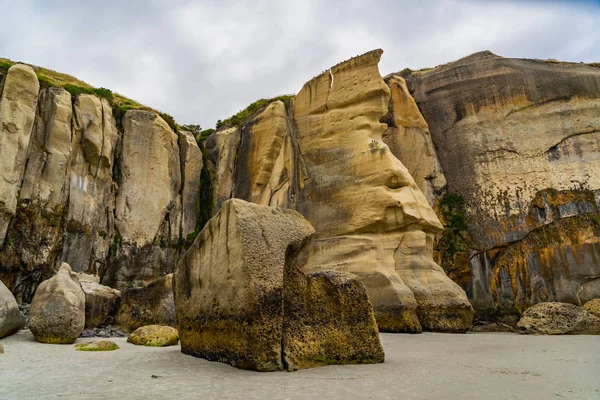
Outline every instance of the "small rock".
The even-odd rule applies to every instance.
[[[586,311],[594,315],[599,318],[600,318],[600,298],[596,298],[589,301],[585,303],[583,307]]]
[[[4,349],[2,344],[0,344],[0,354],[4,354]]]
[[[600,319],[582,308],[572,304],[556,302],[541,302],[527,309],[522,315],[517,327],[520,333],[531,334],[553,335],[560,334],[600,334]]]
[[[155,347],[162,347],[176,345],[179,340],[179,335],[177,329],[168,326],[154,325],[147,325],[139,328],[129,335],[127,342],[137,345],[141,345]]]
[[[106,340],[99,340],[95,341],[77,344],[75,346],[76,351],[111,351],[119,349],[118,345],[112,341]]]

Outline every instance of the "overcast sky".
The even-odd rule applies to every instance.
[[[379,67],[382,75],[409,67],[414,69],[439,65],[485,49],[506,57],[547,58],[587,62],[600,61],[600,1],[470,0],[422,0],[356,1],[298,0],[262,1],[106,0],[100,1],[0,0],[0,56],[45,67],[73,75],[97,87],[105,87],[172,115],[180,123],[198,123],[205,128],[212,127],[217,119],[225,119],[258,98],[298,92],[305,81],[341,61],[376,48],[385,50]]]

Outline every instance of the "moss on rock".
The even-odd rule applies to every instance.
[[[106,340],[98,340],[100,341],[95,341],[76,344],[75,346],[75,350],[80,351],[113,351],[119,349],[118,345],[112,341]]]
[[[168,326],[156,325],[147,325],[139,328],[129,335],[127,342],[137,345],[141,345],[153,347],[163,347],[175,345],[179,342],[179,335],[177,329]]]

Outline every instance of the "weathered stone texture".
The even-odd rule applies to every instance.
[[[181,169],[177,136],[164,120],[153,112],[134,110],[130,110],[125,114],[123,122],[123,140],[119,156],[119,173],[116,179],[118,185],[115,214],[115,229],[118,234],[116,241],[118,249],[108,268],[106,283],[118,288],[140,287],[172,271],[178,259],[181,222]]]
[[[85,322],[85,295],[82,289],[76,273],[72,272],[68,264],[63,263],[56,275],[40,284],[30,305],[29,311],[30,321],[30,328],[36,340],[43,343],[58,344],[64,344],[73,343],[80,335],[84,328]]]
[[[314,232],[312,226],[299,214],[291,210],[267,207],[233,199],[224,203],[218,214],[209,221],[180,262],[174,276],[174,289],[179,333],[183,352],[212,360],[225,362],[240,368],[267,371],[304,368],[333,363],[382,362],[383,355],[372,310],[362,285],[356,278],[346,274],[334,273],[306,277],[293,263],[295,256],[308,242]],[[345,343],[347,347],[342,352],[338,343]]]
[[[404,165],[392,153],[382,138],[387,126],[379,121],[388,113],[390,90],[381,77],[377,67],[382,51],[377,50],[342,63],[305,84],[294,100],[294,118],[298,131],[298,143],[309,175],[300,194],[297,208],[316,227],[315,239],[304,253],[304,269],[308,271],[331,269],[356,273],[360,276],[379,272],[379,279],[365,281],[369,294],[373,293],[373,306],[378,314],[392,312],[391,316],[380,319],[380,327],[384,330],[399,331],[397,322],[388,327],[383,323],[400,314],[408,323],[404,330],[420,329],[414,322],[414,317],[406,317],[415,298],[417,306],[416,313],[423,328],[435,330],[467,331],[471,323],[472,310],[463,291],[448,278],[432,258],[434,236],[442,230],[442,226],[433,210]],[[374,293],[381,290],[396,291],[396,295],[378,296]],[[394,276],[392,281],[386,282],[384,278]],[[439,320],[429,318],[434,313]],[[387,302],[376,304],[375,299]],[[371,288],[370,283],[379,283]]]
[[[23,64],[16,64],[10,68],[4,82],[0,103],[0,154],[3,154],[0,158],[0,246],[4,243],[9,223],[17,208],[18,195],[23,177],[29,144],[36,112],[39,88],[38,78],[31,67]]]
[[[23,327],[25,321],[20,312],[16,299],[4,284],[0,280],[0,339],[13,334]]]
[[[177,329],[169,326],[153,325],[147,325],[149,326],[144,326],[137,329],[128,336],[127,342],[136,345],[140,345],[154,347],[163,347],[175,345],[179,342],[179,337]]]
[[[405,79],[397,75],[392,75],[385,78],[391,92],[389,111],[387,118],[388,128],[383,134],[383,140],[388,146],[390,150],[403,164],[408,170],[417,185],[427,199],[430,205],[434,205],[437,195],[444,187],[446,183],[429,130],[427,123],[423,117],[408,89]]]
[[[553,302],[541,302],[531,307],[525,311],[518,322],[517,327],[520,333],[531,334],[556,335],[559,334],[600,334],[600,318],[573,304]]]
[[[182,237],[185,238],[190,234],[197,230],[200,217],[200,199],[201,173],[203,166],[203,158],[202,153],[194,137],[191,133],[184,131],[180,131],[178,142],[180,151],[181,173],[182,191],[181,195],[182,211],[182,225],[181,229]]]
[[[117,312],[114,317],[114,324],[124,330],[130,332],[142,326],[149,325],[157,325],[176,326],[175,306],[172,282],[173,274],[169,274],[156,280],[141,288],[131,288],[122,293]]]
[[[600,69],[582,64],[503,58],[488,52],[482,52],[427,71],[413,73],[408,79],[410,89],[429,126],[450,193],[459,194],[465,201],[464,216],[469,223],[470,246],[457,261],[469,259],[471,281],[461,282],[480,313],[518,313],[538,301],[565,301],[577,304],[576,296],[583,296],[582,300],[597,297],[600,292],[600,264],[594,262],[599,233],[587,224],[585,214],[598,221],[600,180],[597,172],[600,168]],[[580,221],[585,232],[575,239],[572,231]]]

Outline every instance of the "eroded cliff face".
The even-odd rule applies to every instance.
[[[275,100],[240,128],[241,138],[234,157],[219,144],[237,128],[218,131],[207,142],[207,152],[215,162],[215,168],[227,170],[226,179],[216,173],[214,192],[222,196],[229,192],[234,197],[261,204],[295,209],[305,216],[315,228],[316,234],[312,242],[299,258],[303,270],[309,272],[328,270],[352,272],[358,275],[366,286],[380,329],[398,332],[418,332],[422,329],[449,331],[465,331],[471,326],[472,310],[463,290],[448,278],[432,258],[434,238],[443,228],[432,208],[408,171],[383,140],[387,125],[379,121],[388,113],[390,90],[380,75],[377,67],[382,51],[376,50],[339,64],[308,82],[288,105]],[[387,135],[392,142],[401,143],[397,130]],[[215,203],[218,210],[219,198]]]
[[[457,271],[457,279],[467,291],[475,307],[482,313],[518,313],[540,300],[581,303],[599,295],[600,264],[598,260],[600,176],[600,69],[581,64],[503,58],[485,51],[429,71],[413,73],[408,79],[411,91],[428,124],[447,183],[447,192],[460,198],[460,202],[448,202],[450,215],[463,215],[468,226],[468,232],[453,232],[458,245],[449,250],[456,254],[446,257],[448,270]]]
[[[195,235],[199,218],[200,172],[202,168],[202,154],[190,133],[173,131],[165,121],[153,111],[128,110],[118,124],[111,105],[106,99],[88,94],[73,96],[64,88],[41,86],[35,72],[30,66],[18,64],[11,67],[3,78],[0,113],[0,278],[21,301],[30,301],[38,284],[52,275],[62,262],[67,262],[74,270],[98,274],[104,283],[120,289],[141,286],[172,271],[185,246],[188,235]]]

